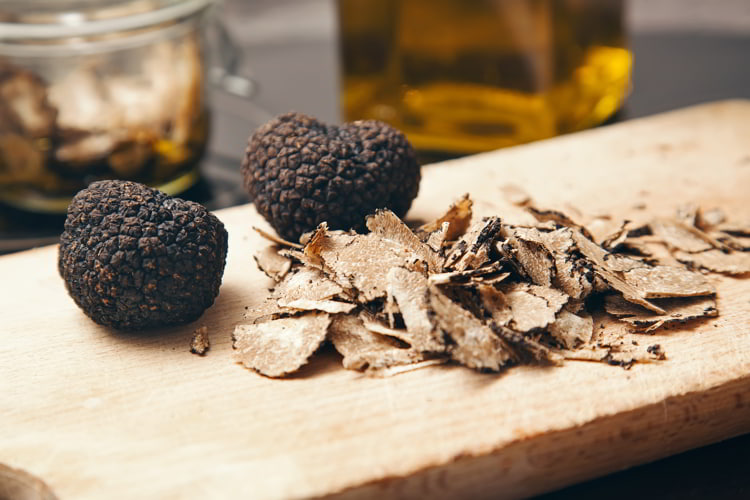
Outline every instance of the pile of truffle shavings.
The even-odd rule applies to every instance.
[[[388,375],[438,363],[453,362],[479,371],[497,372],[511,366],[525,364],[559,364],[569,359],[603,362],[628,368],[635,362],[666,359],[660,345],[640,345],[638,334],[699,318],[717,316],[716,289],[699,269],[730,273],[750,272],[750,225],[729,225],[715,212],[658,219],[646,225],[631,229],[626,221],[616,232],[595,241],[589,231],[563,213],[526,206],[538,221],[530,225],[512,225],[497,217],[487,217],[472,222],[472,203],[467,194],[438,219],[412,230],[389,210],[381,210],[367,219],[368,234],[328,230],[325,222],[295,244],[258,231],[273,242],[254,256],[259,267],[277,283],[263,304],[246,312],[246,324],[237,325],[232,338],[237,357],[245,366],[269,377],[280,377],[298,370],[327,340],[343,357],[343,367],[376,375]],[[603,328],[620,320],[624,328]]]

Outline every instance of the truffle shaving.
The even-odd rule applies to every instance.
[[[579,315],[573,313],[563,308],[558,314],[553,322],[548,327],[548,332],[565,348],[572,349],[590,342],[593,335],[593,320],[590,314],[586,313]]]
[[[279,254],[280,247],[276,246],[268,246],[257,252],[254,256],[257,265],[268,277],[278,281],[284,277],[288,273],[291,268],[292,260]]]
[[[334,317],[329,328],[328,337],[336,350],[343,356],[343,366],[348,369],[359,370],[366,370],[370,373],[377,372],[390,367],[416,363],[426,359],[420,351],[413,349],[390,337],[375,333],[365,327],[361,319],[356,316],[339,315]]]
[[[539,222],[552,222],[562,227],[566,227],[576,229],[582,232],[585,237],[593,241],[594,239],[588,230],[564,213],[556,210],[542,209],[532,206],[528,206],[527,209]]]
[[[742,252],[736,252],[726,253],[716,249],[696,253],[691,253],[680,251],[674,252],[675,257],[681,262],[697,268],[705,269],[714,272],[736,275],[750,273],[750,253]]]
[[[496,287],[488,285],[479,285],[479,292],[484,310],[490,314],[491,321],[496,325],[505,327],[514,319],[514,315],[507,298],[503,292],[499,291]]]
[[[578,252],[573,239],[571,230],[567,228],[562,228],[543,235],[545,245],[555,257],[555,273],[553,285],[574,299],[584,300],[592,292],[594,274],[592,266],[589,261],[581,258],[580,252]]]
[[[709,283],[703,275],[682,268],[669,266],[656,266],[635,268],[624,273],[624,278],[626,282],[641,290],[645,298],[682,297],[712,295],[716,293],[715,287]]]
[[[473,270],[463,271],[455,271],[428,275],[429,284],[440,285],[469,286],[474,286],[484,284],[496,284],[502,282],[510,276],[510,272],[501,272],[504,268],[504,264],[500,262],[496,262],[489,265]]]
[[[451,252],[447,255],[446,260],[445,267],[452,268],[461,271],[469,269],[475,269],[487,263],[490,259],[490,251],[496,239],[501,228],[501,220],[497,217],[491,217],[473,225],[465,235],[460,239]]]
[[[320,300],[300,299],[290,300],[280,299],[277,303],[281,308],[311,311],[319,311],[334,314],[348,313],[356,308],[356,304],[332,300]]]
[[[401,246],[406,251],[412,252],[418,259],[428,263],[428,268],[434,272],[439,271],[442,267],[442,260],[437,253],[424,243],[392,212],[388,210],[378,210],[375,215],[368,217],[366,222],[367,228],[375,234],[385,239],[393,242]]]
[[[433,289],[430,295],[430,303],[435,315],[436,324],[442,330],[443,334],[450,337],[452,341],[449,351],[451,358],[455,361],[470,368],[481,370],[498,371],[512,360],[513,352],[508,344],[501,338],[494,333],[490,327],[484,324],[470,313],[441,293]]]
[[[439,229],[432,232],[427,236],[426,243],[432,250],[436,252],[440,252],[444,245],[446,244],[448,233],[450,226],[450,222],[444,222]]]
[[[298,267],[285,275],[273,290],[270,295],[260,306],[248,309],[244,316],[255,323],[290,313],[285,307],[292,309],[303,309],[284,305],[299,301],[317,302],[324,301],[343,294],[343,289],[324,275],[321,271],[313,267]]]
[[[264,238],[283,247],[287,247],[301,249],[303,248],[303,245],[286,240],[276,235],[267,232],[260,228],[253,226],[253,230],[255,231]]]
[[[440,352],[445,350],[445,344],[441,336],[436,331],[430,318],[431,312],[429,298],[430,292],[428,280],[422,274],[397,267],[391,269],[387,274],[388,286],[388,294],[393,297],[400,310],[409,335],[407,340],[411,346],[425,352]]]
[[[452,241],[457,239],[467,231],[472,217],[472,208],[473,202],[466,193],[462,198],[450,206],[448,210],[444,214],[434,221],[424,224],[417,230],[417,234],[429,234],[443,230],[444,224],[448,223],[448,227],[444,231],[443,239],[446,241]]]
[[[612,251],[616,249],[622,244],[624,243],[628,236],[629,231],[628,228],[631,222],[626,220],[621,225],[615,232],[609,235],[604,237],[601,243],[601,247],[609,251]]]
[[[736,236],[725,232],[713,231],[712,236],[733,251],[744,251],[742,252],[750,251],[750,237]]]
[[[723,223],[717,226],[716,229],[734,236],[739,236],[750,237],[750,221],[745,221],[744,223],[730,222]]]
[[[621,293],[624,298],[629,301],[640,305],[648,309],[658,313],[663,314],[664,312],[661,308],[645,299],[645,292],[625,281],[617,272],[612,270],[608,265],[606,258],[608,252],[595,244],[581,233],[573,231],[572,235],[576,245],[583,255],[589,259],[597,276],[599,277],[611,287]]]
[[[307,362],[309,358],[320,346],[326,338],[328,327],[331,321],[329,314],[316,312],[294,317],[278,319],[251,325],[237,325],[233,335],[233,345],[238,360],[245,366],[269,377],[279,377],[296,371]]]
[[[319,256],[327,275],[343,288],[351,289],[362,295],[366,302],[385,297],[387,285],[387,274],[382,270],[387,270],[393,267],[409,266],[409,258],[414,254],[397,243],[385,239],[374,233],[359,236],[350,234],[332,233],[325,236],[320,243],[320,248],[315,248],[310,252]],[[308,254],[308,247],[317,245],[317,241],[311,240],[305,248],[305,253]]]
[[[550,287],[555,277],[556,271],[555,259],[552,253],[547,248],[541,240],[541,235],[537,234],[535,239],[531,239],[515,231],[513,235],[507,238],[502,248],[503,252],[506,256],[515,260],[519,265],[519,270],[523,272],[533,283],[543,286]]]
[[[704,210],[699,207],[698,208],[694,224],[695,226],[704,231],[710,231],[726,221],[728,216],[719,208],[715,208]]]
[[[521,283],[502,287],[506,302],[512,313],[512,319],[510,325],[512,329],[521,332],[526,332],[536,329],[541,329],[555,321],[556,314],[568,300],[568,296],[556,289]]]
[[[664,315],[656,314],[641,307],[623,300],[617,296],[608,296],[605,300],[605,309],[607,313],[617,317],[621,320],[639,328],[645,328],[646,333],[671,323],[680,323],[702,317],[714,317],[718,315],[715,298],[706,296],[702,297],[687,297],[667,300],[663,299],[656,299],[665,311]]]
[[[692,253],[701,252],[715,247],[699,235],[694,229],[680,221],[668,219],[656,219],[650,223],[650,227],[653,234],[660,239],[671,249]]]

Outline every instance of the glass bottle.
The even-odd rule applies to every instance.
[[[632,59],[624,31],[623,0],[338,0],[341,68],[341,107],[344,120],[380,119],[402,129],[422,155],[459,155],[484,151],[549,137],[597,125],[618,110],[629,91]]]

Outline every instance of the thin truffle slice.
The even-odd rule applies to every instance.
[[[623,300],[616,296],[607,296],[605,300],[605,309],[607,313],[617,317],[621,320],[639,328],[645,328],[646,333],[652,331],[662,326],[673,323],[681,323],[701,317],[713,317],[718,315],[715,298],[706,296],[663,299],[655,299],[664,310],[665,314],[656,314],[641,307]]]
[[[463,235],[446,257],[445,268],[459,270],[475,269],[484,265],[490,260],[490,254],[495,241],[500,235],[499,233],[502,227],[501,219],[497,217],[489,217],[481,221],[472,225],[468,232]]]
[[[313,267],[296,267],[281,279],[271,293],[259,306],[248,309],[243,317],[255,323],[277,318],[303,308],[283,305],[299,300],[304,302],[296,303],[300,305],[308,301],[318,302],[328,300],[343,294],[344,290],[337,284],[330,280],[319,270]]]
[[[706,241],[705,237],[701,236],[702,232],[677,220],[661,218],[653,221],[649,224],[653,234],[660,239],[672,250],[679,250],[691,253],[700,252],[714,248],[714,245]]]
[[[575,350],[565,350],[561,352],[564,359],[569,360],[600,362],[614,366],[618,366],[628,370],[636,363],[645,363],[659,361],[667,358],[657,355],[651,354],[645,349],[634,347],[610,346],[588,345]]]
[[[750,237],[750,221],[746,221],[742,222],[726,222],[721,224],[716,227],[717,230],[727,233],[734,236],[739,236]]]
[[[352,303],[333,300],[314,300],[301,298],[293,300],[279,299],[277,303],[281,308],[288,309],[295,309],[305,311],[318,311],[336,314],[348,313],[355,309],[357,305]]]
[[[258,267],[270,278],[279,281],[288,273],[292,266],[292,260],[279,254],[280,247],[275,246],[267,246],[260,250],[254,255],[254,259]]]
[[[715,228],[727,220],[726,214],[719,208],[714,208],[706,210],[699,207],[696,216],[694,223],[695,226],[704,231],[709,231]]]
[[[410,345],[410,341],[412,340],[412,336],[406,329],[390,327],[378,320],[378,318],[363,311],[359,316],[364,327],[370,332],[390,337],[397,339],[405,345]]]
[[[305,248],[305,254],[319,258],[328,277],[342,287],[357,295],[361,295],[365,302],[386,297],[387,273],[382,271],[395,267],[408,267],[414,254],[395,242],[385,239],[374,233],[363,235],[356,235],[334,231],[327,233],[319,238],[313,237]],[[377,266],[373,265],[377,261]]]
[[[564,292],[572,298],[578,300],[583,300],[592,292],[594,275],[593,267],[587,259],[583,259],[576,248],[571,229],[563,228],[547,233],[542,233],[546,248],[551,251],[555,258],[555,274],[553,280],[553,285]]]
[[[450,223],[444,222],[440,228],[428,234],[426,238],[425,242],[432,250],[436,252],[440,252],[446,244],[448,232],[450,227]]]
[[[533,233],[525,234],[520,231],[513,231],[512,235],[508,237],[502,246],[502,250],[506,257],[517,263],[519,269],[524,275],[529,277],[534,284],[550,287],[556,275],[556,267],[555,258],[551,251],[545,246],[541,235],[535,229]]]
[[[624,273],[625,281],[642,291],[643,295],[646,299],[669,297],[684,297],[710,295],[714,295],[716,291],[715,287],[701,274],[682,268],[670,266],[656,266],[654,267],[643,267],[630,270]]]
[[[513,318],[513,312],[504,293],[493,286],[485,285],[479,285],[478,290],[485,313],[494,324],[505,327],[508,325]]]
[[[412,253],[420,260],[424,261],[428,265],[428,269],[434,272],[439,271],[442,267],[442,258],[432,249],[428,245],[424,243],[392,212],[388,210],[379,210],[373,215],[368,217],[366,224],[369,230],[387,240],[391,241],[400,245],[403,249]]]
[[[745,252],[750,251],[750,237],[744,236],[731,235],[730,233],[718,231],[712,231],[710,235],[732,250]]]
[[[432,313],[429,301],[429,282],[422,274],[401,268],[392,268],[387,274],[388,286],[388,294],[393,297],[399,308],[408,333],[408,342],[413,347],[425,352],[440,352],[445,350],[445,344],[442,337],[436,330],[430,318]]]
[[[387,368],[419,362],[425,359],[424,354],[417,350],[407,347],[397,340],[390,337],[374,333],[365,327],[359,316],[339,315],[334,317],[329,328],[328,337],[334,347],[343,357],[343,366],[348,369],[359,370],[377,371]]]
[[[573,230],[572,235],[577,247],[585,257],[589,259],[596,274],[600,278],[612,288],[621,293],[626,300],[640,305],[660,314],[664,313],[663,309],[645,299],[645,293],[639,289],[627,282],[615,271],[609,268],[606,258],[610,254],[594,243],[579,232]]]
[[[429,284],[440,285],[468,285],[493,284],[501,282],[510,276],[510,272],[504,272],[505,267],[505,263],[496,261],[479,268],[462,271],[452,271],[441,273],[429,273],[428,278]]]
[[[324,273],[314,268],[301,267],[295,272],[287,274],[274,290],[274,295],[279,299],[290,301],[299,299],[316,300],[323,300],[330,299],[340,294],[344,291],[342,287],[326,277]]]
[[[593,319],[589,313],[575,314],[563,308],[558,314],[555,320],[547,327],[547,331],[565,348],[572,349],[588,343],[591,341],[593,334]]]
[[[425,224],[419,227],[416,232],[426,241],[432,233],[443,230],[444,226],[447,222],[448,226],[444,231],[442,238],[446,241],[453,241],[465,234],[469,227],[472,215],[472,207],[473,203],[468,194],[464,194],[461,199],[451,205],[445,213],[434,221]]]
[[[269,377],[279,377],[297,371],[322,344],[326,337],[327,330],[331,320],[329,314],[316,312],[294,317],[277,319],[257,324],[245,325],[238,325],[233,334],[233,345],[238,360],[245,366]]]
[[[286,240],[276,235],[269,233],[262,229],[255,226],[251,228],[264,238],[280,246],[301,249],[303,248],[303,245]]]
[[[529,206],[525,208],[540,222],[553,222],[560,226],[578,230],[587,238],[593,241],[594,239],[588,230],[582,225],[576,222],[567,215],[557,210],[546,209],[542,209],[533,206]]]
[[[725,253],[718,249],[714,249],[698,253],[691,253],[680,251],[674,252],[675,259],[683,263],[688,264],[694,267],[705,269],[715,272],[733,275],[737,275],[750,273],[750,253],[744,252],[737,252]]]
[[[512,329],[521,332],[526,332],[536,329],[542,329],[556,320],[556,315],[562,308],[569,298],[565,293],[553,288],[549,288],[523,283],[517,283],[510,285],[501,285],[501,289],[504,293],[506,302],[512,313],[512,319],[509,325]]]
[[[506,342],[494,333],[492,329],[433,287],[430,294],[430,303],[433,310],[436,324],[444,334],[452,339],[452,344],[448,351],[452,359],[470,368],[481,370],[497,371],[513,361],[514,352]]]
[[[534,362],[548,364],[546,363],[558,364],[563,360],[557,353],[553,352],[545,345],[539,342],[538,336],[527,335],[511,329],[490,323],[491,330],[509,346],[514,354],[514,362],[519,363],[530,363]]]

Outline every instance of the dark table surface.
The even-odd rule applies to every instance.
[[[241,73],[252,74],[260,88],[252,102],[212,90],[214,113],[212,139],[201,167],[202,179],[183,196],[201,202],[213,210],[248,202],[241,187],[239,164],[246,139],[253,129],[272,115],[292,109],[309,113],[330,121],[337,120],[337,100],[335,41],[330,37],[302,37],[278,41],[243,40],[242,26],[228,22],[230,28],[245,47]],[[750,98],[750,32],[705,33],[673,30],[632,33],[631,42],[635,55],[634,90],[625,106],[610,122],[622,121],[704,102],[732,98]],[[582,498],[750,498],[750,434],[570,487],[541,497],[545,499]],[[25,214],[0,205],[0,253],[55,242],[64,218]]]

